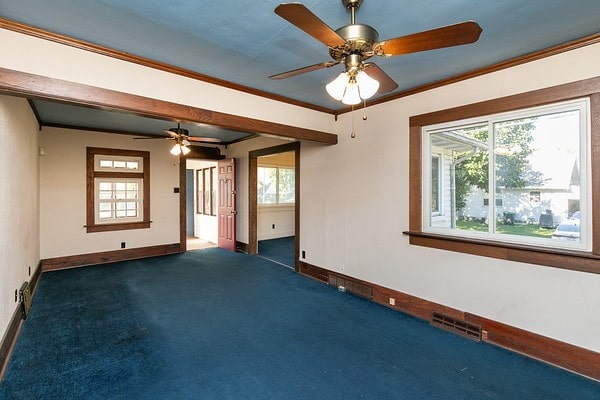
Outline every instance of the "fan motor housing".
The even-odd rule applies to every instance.
[[[346,56],[350,54],[359,54],[366,60],[374,55],[374,46],[378,41],[379,35],[377,31],[369,25],[359,24],[348,24],[336,30],[336,33],[346,41],[346,45],[330,49],[330,54],[333,59],[337,61],[341,61]]]

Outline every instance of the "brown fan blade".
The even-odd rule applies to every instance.
[[[156,136],[158,137],[135,137],[132,139],[137,140],[147,140],[164,139],[171,140],[175,138],[169,137],[160,137]]]
[[[371,77],[379,82],[379,86],[378,93],[388,93],[398,88],[397,83],[383,71],[380,67],[373,63],[365,63],[364,68],[365,73]]]
[[[482,31],[481,27],[476,22],[468,21],[417,33],[380,42],[381,47],[386,55],[392,56],[423,51],[472,43],[477,41]]]
[[[221,139],[212,137],[202,137],[186,136],[185,139],[191,142],[196,142],[215,143],[221,143],[222,141]]]
[[[345,45],[345,40],[341,37],[331,28],[327,25],[303,5],[296,3],[291,3],[287,4],[283,3],[275,8],[275,13],[297,27],[327,46],[332,47],[342,46]]]
[[[328,61],[304,67],[282,73],[270,76],[269,79],[282,79],[309,72],[317,70],[334,66],[340,63],[340,62]]]
[[[182,135],[187,135],[188,131],[187,129],[179,128],[180,127],[177,128],[163,129],[163,132],[167,133],[169,135],[174,138],[176,138]]]

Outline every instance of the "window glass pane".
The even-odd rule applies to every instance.
[[[127,164],[126,161],[114,160],[113,163],[114,168],[122,168],[122,169],[126,168]]]
[[[204,206],[203,213],[206,214],[210,214],[211,206],[211,179],[210,168],[205,168],[204,170],[203,168],[204,184]]]
[[[99,185],[99,190],[104,191],[111,191],[112,189],[112,183],[110,182],[100,182]]]
[[[127,169],[134,170],[140,169],[139,168],[139,162],[135,161],[127,161]]]
[[[196,171],[197,181],[197,213],[199,214],[203,213],[204,199],[204,183],[203,174],[202,170],[198,170]]]
[[[278,203],[295,203],[295,173],[294,169],[290,168],[278,168],[278,176],[279,180],[278,182],[279,194]]]
[[[579,111],[566,111],[520,119],[505,120],[494,124],[496,189],[498,194],[504,201],[501,207],[497,207],[497,218],[496,233],[529,236],[549,239],[554,237],[579,243],[579,220],[569,221],[569,217],[575,212],[580,200],[580,162],[579,155],[580,141],[579,124]],[[560,223],[562,228],[555,232]]]
[[[113,163],[112,160],[100,160],[99,163],[100,167],[103,168],[111,168],[113,167]]]
[[[112,218],[112,212],[110,211],[103,211],[99,212],[99,218],[102,219],[108,219]]]
[[[100,204],[99,202],[99,210],[102,211],[110,211],[112,207],[111,208],[112,204],[110,203],[101,202]]]
[[[270,167],[258,167],[257,173],[258,173],[257,179],[258,189],[257,191],[258,195],[258,204],[271,204],[276,203],[277,198],[277,169]]]
[[[427,182],[427,187],[431,188],[430,210],[430,227],[464,230],[477,232],[479,231],[488,232],[488,223],[489,205],[487,201],[488,182],[488,123],[473,126],[455,127],[435,132],[430,135],[430,154],[438,156],[432,157],[431,169],[428,175],[432,177],[432,182]],[[440,215],[440,198],[448,199],[448,208],[444,215]],[[447,171],[448,179],[441,178],[442,171]],[[439,161],[434,162],[434,157]]]

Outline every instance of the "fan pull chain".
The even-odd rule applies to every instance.
[[[351,112],[352,120],[352,127],[351,138],[355,138],[356,136],[355,131],[354,114],[354,105],[351,106],[352,110]]]
[[[363,99],[363,114],[362,118],[364,122],[365,121],[369,118],[368,117],[366,113],[366,99]]]

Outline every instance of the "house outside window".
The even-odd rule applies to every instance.
[[[150,224],[149,219],[149,168],[149,152],[113,149],[87,148],[87,211],[86,224],[87,232],[96,232],[116,230],[148,228]]]
[[[422,160],[431,160],[430,164],[423,162],[422,188],[432,188],[423,192],[423,231],[469,238],[486,239],[539,246],[586,250],[590,248],[590,231],[591,219],[588,210],[589,172],[580,165],[588,165],[589,139],[589,100],[583,99],[540,107],[423,127]],[[451,196],[450,218],[443,224],[432,222],[439,211],[439,196]],[[559,238],[552,234],[561,223],[576,225],[577,235]],[[450,181],[439,186],[439,169],[448,168],[451,172]],[[436,160],[436,154],[443,154],[443,167]],[[575,221],[569,218],[576,210],[580,218]],[[573,210],[573,204],[577,204],[581,209]]]

